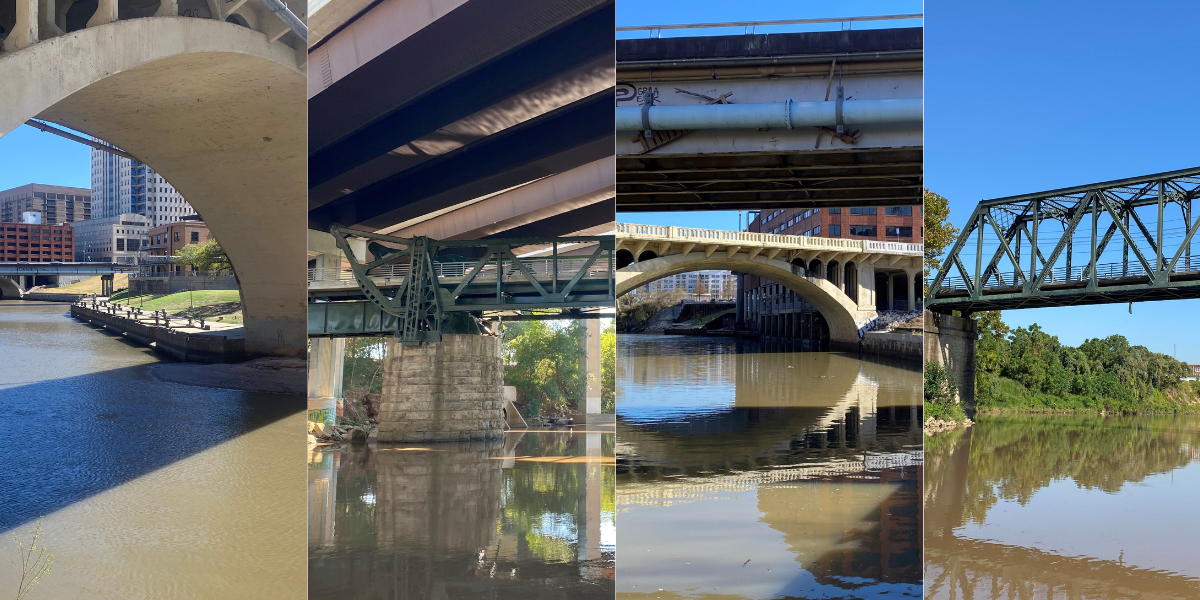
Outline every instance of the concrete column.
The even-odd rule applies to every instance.
[[[744,281],[745,275],[740,273],[736,275],[736,293],[735,300],[736,304],[735,315],[735,330],[740,330],[745,328],[745,296]]]
[[[312,338],[310,342],[311,346],[309,361],[308,380],[308,421],[334,423],[336,416],[336,406],[342,394],[345,347],[345,338]]]
[[[118,0],[98,0],[98,5],[96,11],[86,24],[86,27],[89,28],[114,22],[118,20]]]
[[[893,274],[889,273],[886,278],[887,294],[887,305],[888,310],[895,310],[894,299],[894,284],[893,282],[894,278]]]
[[[159,17],[165,17],[178,16],[178,0],[160,0],[160,8],[155,12],[154,16]]]
[[[601,328],[599,319],[587,319],[585,334],[579,341],[583,355],[580,360],[580,370],[586,384],[585,389],[585,415],[599,415],[601,411]]]
[[[975,397],[974,388],[976,368],[976,343],[978,336],[977,323],[972,319],[925,311],[923,325],[924,361],[929,362],[936,362],[945,368],[958,384],[958,401],[963,404],[969,417],[974,418]]]
[[[60,28],[56,22],[56,0],[39,0],[38,11],[38,36],[39,40],[46,40],[61,35],[65,32]]]
[[[337,469],[339,458],[339,453],[314,449],[309,449],[308,492],[309,519],[308,532],[310,548],[319,548],[330,547],[334,545]]]
[[[379,418],[379,442],[431,442],[502,438],[504,434],[503,406],[503,370],[500,338],[481,335],[443,334],[442,342],[428,342],[413,346],[403,346],[395,339],[389,340]]]
[[[3,49],[10,52],[26,47],[38,41],[38,19],[39,0],[15,0],[16,14],[15,25],[4,42]]]
[[[915,273],[907,271],[905,272],[907,284],[908,302],[907,310],[912,311],[916,308],[917,291],[915,285]]]

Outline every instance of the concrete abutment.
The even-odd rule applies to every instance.
[[[926,363],[935,362],[947,370],[948,374],[958,386],[957,402],[962,403],[969,417],[973,418],[975,409],[976,342],[978,338],[977,324],[973,319],[926,311],[923,318],[924,358]]]

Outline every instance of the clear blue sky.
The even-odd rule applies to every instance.
[[[0,139],[0,190],[33,183],[90,188],[90,150],[88,146],[22,125]]]
[[[923,10],[921,1],[851,0],[836,2],[818,2],[810,0],[743,0],[735,2],[708,0],[617,0],[617,26],[684,24],[742,21],[755,21],[908,14],[920,14]],[[618,222],[734,230],[739,222],[737,211],[702,211],[704,212],[618,213]],[[737,35],[745,32],[739,27],[701,30],[667,30],[662,32],[662,37],[708,35]],[[840,29],[839,24],[777,26],[757,29],[756,33],[775,33],[799,31],[827,31]],[[853,27],[859,29],[920,25],[920,20],[855,23]],[[622,32],[617,34],[618,39],[648,37],[649,32]],[[743,213],[742,222],[747,218]]]
[[[928,0],[925,4],[925,160],[926,186],[951,200],[951,220],[960,226],[979,200],[1184,168],[1200,166],[1200,118],[1200,80],[1187,74],[1200,56],[1194,25],[1200,21],[1200,3],[1095,1],[978,3],[953,0]],[[1023,327],[1035,322],[1067,344],[1077,345],[1088,338],[1120,334],[1155,351],[1171,354],[1178,345],[1178,359],[1200,364],[1200,300],[1134,304],[1130,316],[1127,304],[1083,307],[1005,311],[1005,322]]]

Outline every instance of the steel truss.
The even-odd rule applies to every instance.
[[[440,340],[444,323],[453,312],[513,314],[541,309],[561,309],[560,318],[589,318],[577,309],[615,306],[614,239],[610,236],[442,241],[424,237],[402,238],[356,230],[334,224],[329,230],[351,267],[358,289],[357,293],[310,291],[309,318],[309,337],[394,334],[405,344]],[[370,240],[367,246],[374,260],[362,264],[354,253],[350,238]],[[559,256],[563,245],[594,247],[590,254]],[[521,257],[517,253],[543,247],[549,249],[549,256]]]
[[[1192,243],[1200,223],[1192,204],[1200,195],[1200,167],[1152,175],[981,202],[971,215],[930,286],[925,306],[934,311],[968,313],[990,310],[1111,303],[1200,297],[1200,257],[1192,256]],[[1182,227],[1164,225],[1177,215],[1181,217]],[[1086,244],[1083,253],[1076,250],[1077,241]]]

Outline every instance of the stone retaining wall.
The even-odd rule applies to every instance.
[[[875,332],[868,332],[863,339],[863,351],[868,354],[919,361],[922,360],[924,336],[890,332],[885,333]]]
[[[394,338],[389,343],[389,358],[385,367],[379,419],[378,440],[384,442],[428,442],[491,439],[503,437],[504,423],[502,415],[503,393],[503,370],[500,339],[492,336],[444,334],[442,341],[404,347]]]
[[[243,339],[234,339],[213,335],[199,335],[179,332],[144,324],[120,315],[114,315],[78,305],[72,305],[70,310],[72,317],[153,348],[158,352],[179,360],[194,362],[240,362],[246,359]]]
[[[35,301],[58,302],[68,302],[73,303],[86,296],[85,294],[50,293],[40,292],[27,293],[22,296],[23,300]]]

